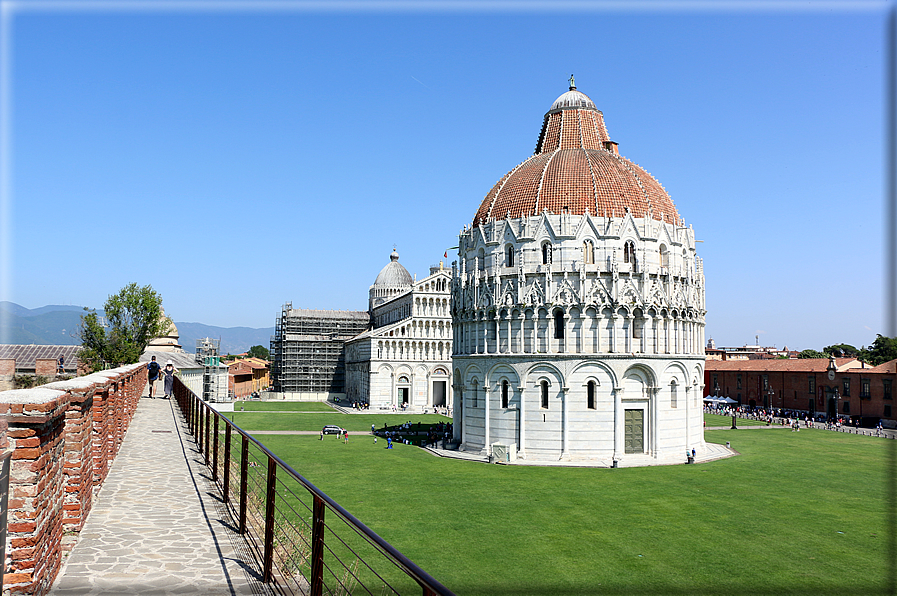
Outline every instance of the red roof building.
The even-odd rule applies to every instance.
[[[871,367],[854,358],[815,359],[731,360],[724,361],[706,360],[704,395],[729,396],[744,406],[790,410],[832,416],[836,410],[839,415],[862,418],[867,425],[874,425],[878,419],[896,420],[893,402],[894,385],[897,380],[897,360],[888,362],[876,367]]]

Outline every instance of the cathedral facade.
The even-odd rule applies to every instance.
[[[450,409],[452,402],[450,378],[452,350],[452,325],[450,313],[450,271],[439,266],[431,267],[429,275],[418,282],[399,262],[399,255],[393,250],[388,264],[381,270],[369,291],[370,328],[347,342],[345,351],[347,400],[369,405],[372,410],[406,410],[418,412]]]
[[[704,450],[701,398],[704,372],[704,277],[693,230],[685,224],[666,191],[649,173],[619,154],[618,145],[610,139],[601,113],[589,97],[577,90],[571,79],[570,89],[556,100],[544,117],[534,155],[504,175],[484,198],[472,221],[459,235],[459,262],[452,267],[451,298],[455,438],[467,452],[490,453],[494,444],[504,445],[521,458],[538,461],[581,460],[608,466],[684,462],[686,450]]]

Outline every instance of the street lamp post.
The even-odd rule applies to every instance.
[[[839,419],[838,408],[838,402],[841,398],[837,388],[835,386],[832,399],[834,407],[834,415],[835,423]]]

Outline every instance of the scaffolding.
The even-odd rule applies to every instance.
[[[275,392],[294,393],[345,393],[345,342],[370,328],[370,314],[366,311],[348,311],[293,309],[291,302],[284,305],[275,325],[275,334],[272,338],[270,348],[272,383]]]
[[[209,402],[217,402],[226,401],[228,396],[228,384],[227,367],[222,366],[219,349],[220,340],[208,338],[196,339],[195,361],[203,367],[203,379],[202,400]]]

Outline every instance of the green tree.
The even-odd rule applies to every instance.
[[[109,296],[104,306],[104,314],[109,328],[102,323],[96,311],[85,308],[86,314],[82,315],[79,331],[83,349],[79,354],[79,359],[87,364],[92,371],[100,370],[107,364],[115,365],[136,363],[150,341],[159,335],[163,330],[162,307],[162,297],[149,285],[140,287],[134,282],[120,290],[118,294]]]
[[[264,360],[268,360],[269,356],[269,350],[261,345],[255,345],[250,347],[247,353],[249,357],[259,358]]]
[[[897,359],[897,337],[889,337],[878,334],[872,345],[868,348],[861,348],[859,356],[861,359],[875,366]]]
[[[803,359],[820,358],[824,358],[827,356],[821,352],[811,349],[807,349],[799,352],[798,358]]]
[[[827,356],[833,355],[836,357],[856,357],[860,351],[857,348],[849,344],[834,344],[823,348],[823,353]]]

